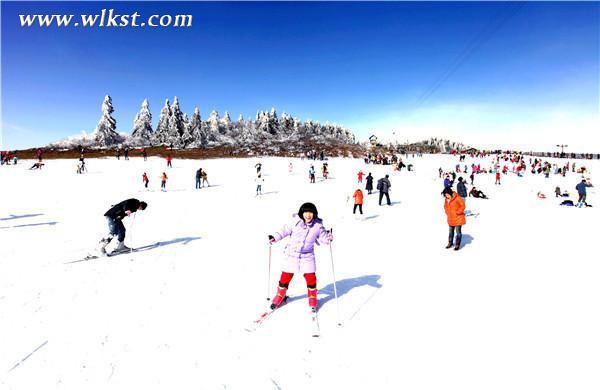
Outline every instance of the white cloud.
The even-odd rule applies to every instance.
[[[365,119],[362,123],[354,123],[350,127],[359,133],[361,138],[366,138],[372,133],[383,139],[396,139],[400,142],[427,139],[431,137],[444,138],[483,148],[510,148],[522,150],[555,151],[557,144],[567,144],[569,151],[600,153],[600,112],[592,113],[565,106],[535,108],[477,104],[461,104],[440,105],[432,108],[423,108],[407,112],[396,111],[378,115],[374,120]]]

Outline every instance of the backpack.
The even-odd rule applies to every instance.
[[[378,180],[377,186],[377,190],[381,191],[383,187],[383,184],[381,180],[379,182]]]

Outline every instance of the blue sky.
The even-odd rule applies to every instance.
[[[257,110],[275,108],[303,119],[335,122],[351,129],[362,140],[372,133],[401,140],[441,136],[482,145],[512,142],[547,149],[546,145],[569,142],[590,148],[590,138],[599,138],[599,3],[471,3],[312,3],[306,3],[90,2],[2,2],[2,139],[4,148],[21,148],[42,145],[83,131],[92,132],[99,119],[103,95],[112,95],[119,132],[130,132],[134,117],[143,99],[148,97],[155,124],[165,99],[178,96],[183,110],[190,114],[197,105],[205,119],[212,110],[229,111],[234,120],[241,113],[253,117]],[[114,8],[116,13],[165,14],[193,14],[193,28],[20,28],[18,14],[97,14],[104,8]],[[593,146],[600,152],[599,140]]]

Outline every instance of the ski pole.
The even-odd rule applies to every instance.
[[[136,213],[132,214],[134,215],[132,223],[130,229],[130,248],[130,253],[133,252],[133,246],[132,241],[133,243],[132,236],[133,228],[135,223],[136,217]]]
[[[266,300],[269,301],[270,301],[270,285],[271,263],[271,259],[272,247],[273,246],[269,245],[268,268],[268,275],[267,282],[268,280],[267,287],[267,296]]]
[[[330,254],[330,256],[332,268],[333,282],[334,288],[334,292],[336,303],[337,308],[338,326],[342,326],[341,321],[340,313],[338,296],[337,292],[336,281],[333,256],[332,249],[331,241],[329,244]],[[333,231],[333,227],[330,231],[332,233]]]

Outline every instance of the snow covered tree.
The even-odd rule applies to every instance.
[[[190,130],[191,130],[190,122],[188,118],[187,114],[183,113],[183,132],[180,138],[180,142],[179,146],[184,148],[186,147],[193,142],[193,137]]]
[[[220,129],[219,129],[221,134],[225,134],[230,132],[232,128],[232,123],[230,115],[226,110],[224,117],[220,120]]]
[[[183,114],[180,108],[178,99],[175,95],[174,101],[171,107],[171,114],[168,119],[167,126],[168,127],[167,134],[167,143],[176,145],[180,144],[182,134],[183,136],[184,128]]]
[[[153,133],[152,124],[152,116],[149,109],[149,104],[147,99],[145,99],[142,104],[140,111],[136,116],[134,121],[132,133],[132,137],[148,141],[152,138]]]
[[[106,94],[102,106],[102,116],[94,132],[94,140],[101,146],[108,146],[122,142],[122,138],[116,131],[116,121],[111,115],[114,111],[111,97]]]
[[[166,143],[168,138],[169,123],[169,119],[171,115],[171,108],[169,103],[169,99],[166,99],[165,104],[161,111],[158,122],[157,127],[154,133],[155,142],[161,144]]]
[[[207,140],[210,142],[217,142],[219,138],[219,121],[220,123],[219,115],[217,111],[213,110],[211,113],[209,118],[207,122],[208,127],[207,132]]]
[[[203,131],[201,118],[200,111],[198,107],[196,107],[190,121],[189,127],[189,131],[192,137],[192,142],[194,146],[200,146],[205,145],[207,141],[205,132]]]

